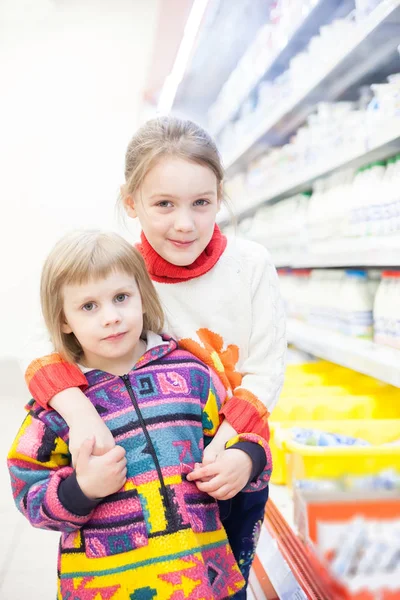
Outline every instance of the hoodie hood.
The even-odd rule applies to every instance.
[[[129,372],[137,371],[175,351],[178,346],[177,342],[169,336],[164,334],[159,335],[151,331],[145,331],[146,345],[146,351]],[[84,373],[90,387],[111,379],[118,377],[114,374],[108,373],[104,371],[95,369],[89,369],[80,365],[79,366]]]

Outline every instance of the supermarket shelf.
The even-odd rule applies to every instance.
[[[279,104],[277,111],[269,114],[236,145],[236,150],[224,160],[227,171],[231,174],[268,145],[268,138],[276,144],[283,142],[307,117],[311,113],[318,102],[335,100],[348,89],[362,82],[380,66],[388,64],[390,58],[396,53],[399,42],[400,22],[400,0],[384,0],[362,24],[358,25],[351,39],[344,39],[337,57],[322,74],[318,72],[315,78],[291,97]]]
[[[249,87],[245,90],[243,90],[241,95],[242,99],[239,104],[228,109],[224,115],[218,121],[217,127],[213,131],[213,135],[217,135],[223,128],[238,112],[244,100],[262,79],[269,80],[273,79],[283,72],[289,67],[290,61],[295,55],[303,51],[313,36],[318,34],[320,27],[336,19],[346,16],[354,7],[354,0],[345,0],[341,2],[339,6],[337,0],[319,0],[304,17],[304,18],[293,31],[286,45],[282,46],[271,58],[271,60],[264,72],[254,79]]]
[[[288,486],[284,485],[278,485],[270,483],[269,486],[269,498],[272,500],[282,516],[295,534],[297,535],[297,531],[295,527],[294,520],[294,510],[292,493]]]
[[[295,269],[306,268],[327,268],[336,267],[340,268],[355,267],[400,267],[400,257],[399,250],[395,251],[379,251],[376,252],[370,251],[366,253],[359,253],[347,254],[344,252],[337,253],[330,255],[309,255],[301,256],[289,261],[279,261],[276,265],[277,268],[284,268],[286,267]]]
[[[287,329],[288,342],[309,353],[335,363],[381,380],[400,388],[400,350],[383,346],[364,340],[349,337],[333,332],[312,326],[289,318]]]
[[[278,511],[272,499],[270,499],[267,504],[264,523],[261,529],[259,540],[257,546],[257,551],[253,566],[253,571],[262,589],[265,598],[269,598],[268,588],[266,589],[265,583],[271,583],[278,598],[294,598],[297,600],[307,600],[307,596],[304,591],[306,584],[302,573],[299,573],[300,577],[298,578],[286,556],[286,548],[282,546],[281,536],[270,527],[270,514]],[[259,592],[258,597],[262,596]]]
[[[356,169],[371,162],[384,159],[400,152],[400,119],[397,119],[389,134],[370,140],[360,141],[357,147],[353,147],[330,160],[304,169],[298,169],[292,178],[288,177],[278,185],[260,193],[254,197],[241,209],[235,212],[238,220],[249,216],[262,205],[275,202],[284,198],[310,189],[314,181],[344,167]],[[219,226],[223,227],[229,224],[230,219],[222,214]]]
[[[305,254],[297,252],[290,253],[286,256],[281,256],[273,262],[277,268],[321,268],[340,267],[344,268],[349,267],[400,267],[400,239],[396,239],[396,245],[389,246],[390,238],[348,238],[350,239],[336,240],[335,243],[329,242],[322,243],[318,245],[318,251],[309,252]]]
[[[335,582],[310,549],[299,540],[276,506],[272,499],[267,504],[264,524],[257,549],[255,568],[259,579],[263,568],[268,575],[280,598],[292,598],[298,600],[308,599],[313,600],[345,600],[348,596],[345,590]],[[280,562],[273,562],[274,558],[279,556],[274,551],[274,541],[282,558]]]
[[[286,551],[281,549],[282,541],[281,537],[270,525],[270,515],[279,513],[288,525],[295,536],[296,534],[293,521],[293,501],[289,489],[285,486],[269,485],[269,499],[266,510],[265,520],[261,530],[257,551],[250,578],[250,583],[256,600],[262,600],[284,598],[295,598],[299,600],[304,600],[308,597],[304,590],[304,578],[301,572],[299,580],[285,556]]]

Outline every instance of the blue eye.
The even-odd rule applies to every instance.
[[[117,303],[121,303],[125,301],[128,297],[128,295],[124,293],[120,293],[122,294],[118,294],[115,298],[115,300]]]
[[[166,208],[171,206],[173,204],[169,201],[166,200],[158,202],[157,206],[158,206],[162,208]]]
[[[205,206],[211,203],[208,200],[204,199],[198,199],[200,200],[196,200],[194,204],[197,206]]]
[[[82,306],[82,308],[83,310],[88,312],[93,310],[94,306],[94,304],[93,302],[89,302]]]

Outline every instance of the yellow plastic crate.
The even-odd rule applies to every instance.
[[[295,426],[303,422],[312,423],[306,426],[313,427],[316,421],[330,421],[372,419],[400,419],[400,389],[326,361],[288,365],[283,390],[279,401],[271,416],[270,423],[270,443],[274,466],[271,481],[276,484],[286,484],[286,471],[285,454],[275,441],[275,430],[281,426]]]
[[[336,392],[332,394],[326,389],[319,388],[315,390],[309,390],[303,397],[297,393],[295,398],[282,397],[271,415],[271,420],[275,422],[309,420],[374,419],[393,419],[400,418],[400,389],[395,402],[384,395],[378,397],[367,395],[351,395],[347,393],[340,394]]]
[[[321,478],[334,478],[349,474],[356,475],[375,474],[387,468],[394,468],[400,471],[400,444],[387,446],[382,445],[400,440],[400,419],[391,420],[359,420],[337,421],[307,421],[277,426],[275,430],[275,445],[285,454],[283,476],[290,487],[293,481],[298,479]],[[347,446],[343,447],[309,446],[303,445],[293,441],[290,429],[295,426],[352,436],[369,441],[373,446]]]

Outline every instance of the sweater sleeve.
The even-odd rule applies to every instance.
[[[286,343],[285,332],[285,319],[283,303],[280,295],[277,274],[267,251],[260,245],[254,244],[252,252],[246,259],[243,267],[249,274],[249,284],[251,288],[252,300],[251,329],[249,333],[249,348],[248,355],[241,368],[242,376],[241,384],[232,390],[233,394],[222,407],[221,413],[238,432],[253,432],[269,440],[268,416],[277,402],[283,383],[285,364]]]
[[[265,439],[258,435],[253,433],[241,433],[227,442],[225,446],[226,449],[233,448],[240,448],[241,443],[250,443],[258,445],[265,451],[265,460],[264,467],[261,473],[258,473],[256,478],[251,477],[248,483],[242,491],[245,492],[252,492],[261,490],[268,486],[272,471],[272,459],[269,446]]]
[[[8,454],[7,460],[11,481],[13,495],[16,506],[34,527],[59,531],[69,533],[82,527],[91,517],[93,510],[87,509],[86,514],[82,515],[82,511],[75,513],[65,506],[60,496],[60,487],[63,481],[73,476],[74,471],[70,464],[70,457],[67,444],[53,429],[36,417],[31,412],[25,419]]]
[[[272,470],[272,461],[270,449],[266,440],[259,435],[252,433],[240,433],[226,443],[225,448],[237,448],[247,453],[250,457],[253,463],[253,469],[249,482],[243,491],[247,492],[257,491],[264,488],[268,485]],[[203,432],[206,437],[210,438],[214,436],[221,422],[221,408],[224,404],[227,396],[227,392],[222,382],[213,369],[209,368],[210,376],[210,385],[208,397],[203,410]],[[257,466],[262,462],[262,466],[261,473]],[[248,446],[255,446],[250,452]]]
[[[44,324],[41,323],[37,328],[35,333],[29,340],[24,349],[24,354],[20,360],[21,367],[25,372],[25,380],[30,392],[32,396],[43,408],[47,408],[49,401],[58,393],[66,389],[73,387],[79,387],[84,391],[87,387],[87,381],[84,375],[77,366],[64,360],[58,353],[55,353],[49,340]]]

